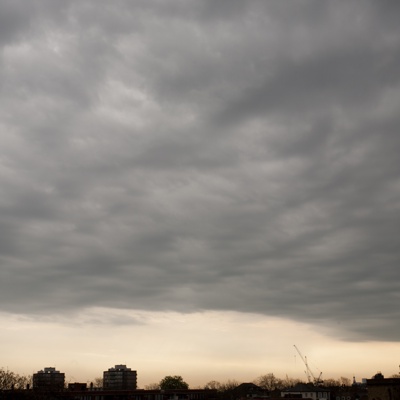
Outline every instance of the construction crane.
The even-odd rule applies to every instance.
[[[312,382],[317,385],[321,383],[322,383],[321,376],[322,376],[322,372],[321,371],[317,379],[309,367],[307,360],[307,358],[302,355],[300,351],[296,345],[294,345],[295,348],[300,357],[305,365],[306,369],[306,371],[305,372],[307,377],[308,383],[311,383]]]

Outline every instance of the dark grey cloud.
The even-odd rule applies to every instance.
[[[253,312],[318,323],[334,334],[349,340],[396,340],[399,327],[399,173],[400,35],[394,2],[287,2],[239,1],[101,2],[83,1],[59,2],[38,0],[29,4],[4,1],[0,3],[0,132],[0,303],[4,312],[47,315],[59,312],[74,312],[88,306],[188,312],[207,309]]]

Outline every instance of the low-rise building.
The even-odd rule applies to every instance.
[[[249,382],[251,383],[243,383],[234,388],[232,392],[233,392],[233,397],[236,399],[251,399],[256,400],[265,398],[269,397],[269,391],[261,388],[253,383]]]
[[[295,398],[317,400],[331,400],[331,394],[329,389],[323,387],[315,386],[312,384],[304,384],[300,383],[291,388],[285,389],[281,391],[281,397],[288,398]]]
[[[83,391],[87,390],[87,384],[85,383],[75,382],[73,383],[69,383],[68,386],[68,390],[71,391]]]

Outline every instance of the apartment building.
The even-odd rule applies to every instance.
[[[106,371],[103,372],[103,386],[104,390],[135,390],[137,387],[137,371],[132,370],[125,365],[115,365],[115,367],[110,368]]]
[[[50,390],[60,390],[64,389],[65,381],[65,374],[58,371],[53,367],[47,367],[42,370],[38,371],[37,373],[33,374],[33,389]]]

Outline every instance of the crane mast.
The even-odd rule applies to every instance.
[[[307,358],[302,355],[300,351],[296,345],[294,345],[295,348],[300,357],[305,365],[306,369],[305,374],[306,372],[307,379],[310,384],[313,381],[314,384],[318,384],[322,382],[321,379],[322,371],[317,379],[309,367],[307,360]]]

